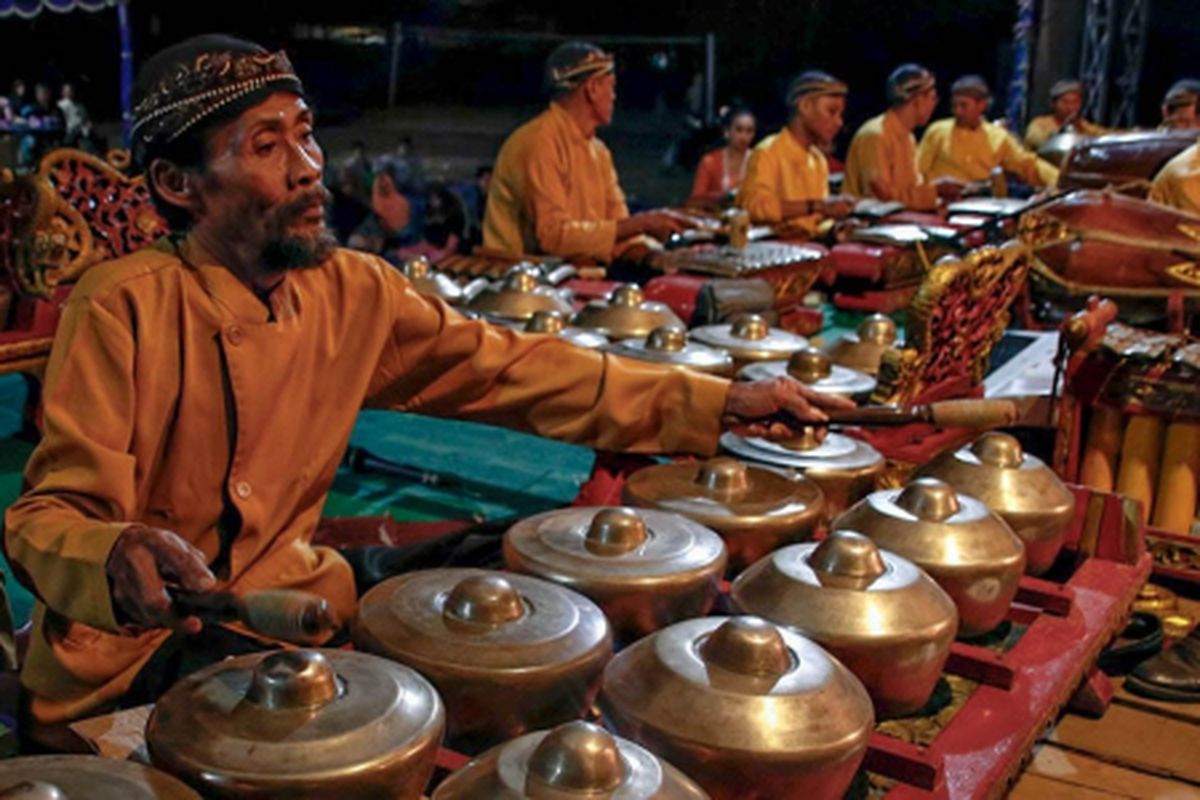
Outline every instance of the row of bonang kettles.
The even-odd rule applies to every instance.
[[[432,800],[527,798],[640,800],[675,798],[838,798],[846,791],[861,763],[876,720],[917,713],[931,698],[955,638],[987,634],[1003,622],[1023,572],[1043,573],[1055,559],[1074,508],[1073,495],[1046,466],[1004,433],[989,433],[925,466],[906,487],[872,492],[861,466],[797,473],[728,458],[654,465],[633,474],[625,486],[626,507],[562,509],[520,521],[503,537],[507,572],[451,568],[414,572],[389,579],[364,594],[351,630],[356,650],[309,649],[236,657],[188,677],[160,699],[146,729],[152,763],[210,797],[419,798],[427,786],[440,745],[477,757],[438,785]],[[147,797],[196,797],[192,789],[157,771],[126,763],[132,783],[159,787]],[[737,616],[710,616],[725,576],[733,577],[727,601]],[[832,531],[819,542],[808,541],[822,524]],[[58,781],[73,780],[60,764]],[[127,786],[119,797],[140,796]]]

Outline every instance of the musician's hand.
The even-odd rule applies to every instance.
[[[785,411],[799,423],[809,423],[820,426],[829,419],[823,409],[847,409],[855,407],[854,402],[845,397],[818,393],[799,381],[784,376],[769,381],[735,382],[730,386],[723,412],[722,420],[726,427],[743,435],[764,437],[771,439],[786,439],[796,436],[796,429],[771,417]]]
[[[960,199],[966,190],[967,186],[964,182],[956,178],[944,176],[934,180],[933,182],[938,194],[939,198],[949,201],[954,201]]]
[[[822,204],[822,215],[838,220],[842,219],[850,215],[854,210],[856,203],[856,198],[845,195],[834,195],[825,199]]]
[[[646,234],[660,241],[666,241],[671,235],[696,227],[696,222],[689,217],[675,212],[658,210],[640,213],[619,221],[617,225],[617,240],[624,240],[640,234]]]
[[[171,531],[134,524],[120,534],[113,546],[106,565],[114,601],[129,623],[142,628],[172,628],[188,634],[198,633],[202,626],[198,617],[190,616],[181,618],[176,615],[166,588],[166,581],[172,581],[184,590],[203,593],[214,589],[216,580],[208,568],[203,553]]]

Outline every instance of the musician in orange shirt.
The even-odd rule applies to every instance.
[[[44,382],[44,435],[25,468],[25,492],[3,515],[5,553],[37,600],[22,675],[28,714],[39,723],[56,723],[124,705],[151,702],[183,674],[228,655],[271,646],[243,628],[201,624],[170,591],[246,593],[262,589],[295,589],[321,596],[343,621],[353,616],[361,584],[346,557],[311,540],[361,406],[471,419],[610,450],[714,454],[726,425],[759,436],[788,431],[777,414],[819,424],[827,418],[821,407],[849,407],[851,402],[818,395],[798,381],[738,382],[581,348],[553,335],[523,334],[463,316],[438,299],[419,293],[403,274],[378,257],[338,247],[326,223],[323,152],[315,137],[313,112],[286,54],[226,36],[201,36],[173,46],[147,61],[135,86],[132,155],[172,233],[147,249],[87,269],[64,304]]]
[[[546,63],[546,78],[552,94],[548,109],[510,135],[496,158],[484,222],[483,247],[506,255],[548,254],[583,263],[607,263],[622,258],[636,261],[672,234],[693,226],[685,216],[666,211],[653,211],[630,215],[608,147],[596,135],[598,129],[611,123],[617,98],[614,56],[586,42],[567,42],[553,50]]]

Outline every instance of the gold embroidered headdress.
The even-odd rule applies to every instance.
[[[801,73],[792,80],[788,87],[785,100],[788,107],[792,108],[801,97],[810,95],[823,96],[845,96],[849,93],[847,84],[828,73],[818,70],[809,70]]]
[[[1193,79],[1181,79],[1172,85],[1165,94],[1163,104],[1170,110],[1177,110],[1191,106],[1195,106],[1200,99],[1200,81]]]
[[[921,93],[936,87],[936,78],[932,72],[917,64],[908,63],[897,67],[889,76],[887,83],[887,94],[892,105],[900,105]]]
[[[171,143],[199,124],[217,117],[231,117],[278,91],[288,91],[303,96],[303,87],[284,51],[272,53],[256,44],[224,35],[206,35],[184,41],[157,54],[143,66],[136,84],[131,132],[135,161],[152,145]]]
[[[1053,101],[1066,94],[1073,93],[1084,94],[1084,86],[1082,82],[1076,79],[1063,79],[1054,83],[1050,90],[1050,96]]]
[[[951,95],[963,95],[981,100],[986,100],[991,98],[990,90],[985,80],[980,75],[965,75],[956,80],[951,87]]]
[[[564,43],[554,50],[547,59],[546,70],[547,83],[552,91],[559,91],[575,89],[592,77],[613,72],[615,68],[614,56],[589,43],[574,41]]]

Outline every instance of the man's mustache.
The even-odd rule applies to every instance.
[[[320,183],[310,189],[306,190],[295,198],[277,209],[276,213],[280,219],[290,222],[303,216],[315,203],[320,202],[323,207],[327,208],[331,205],[333,197],[331,192]]]

